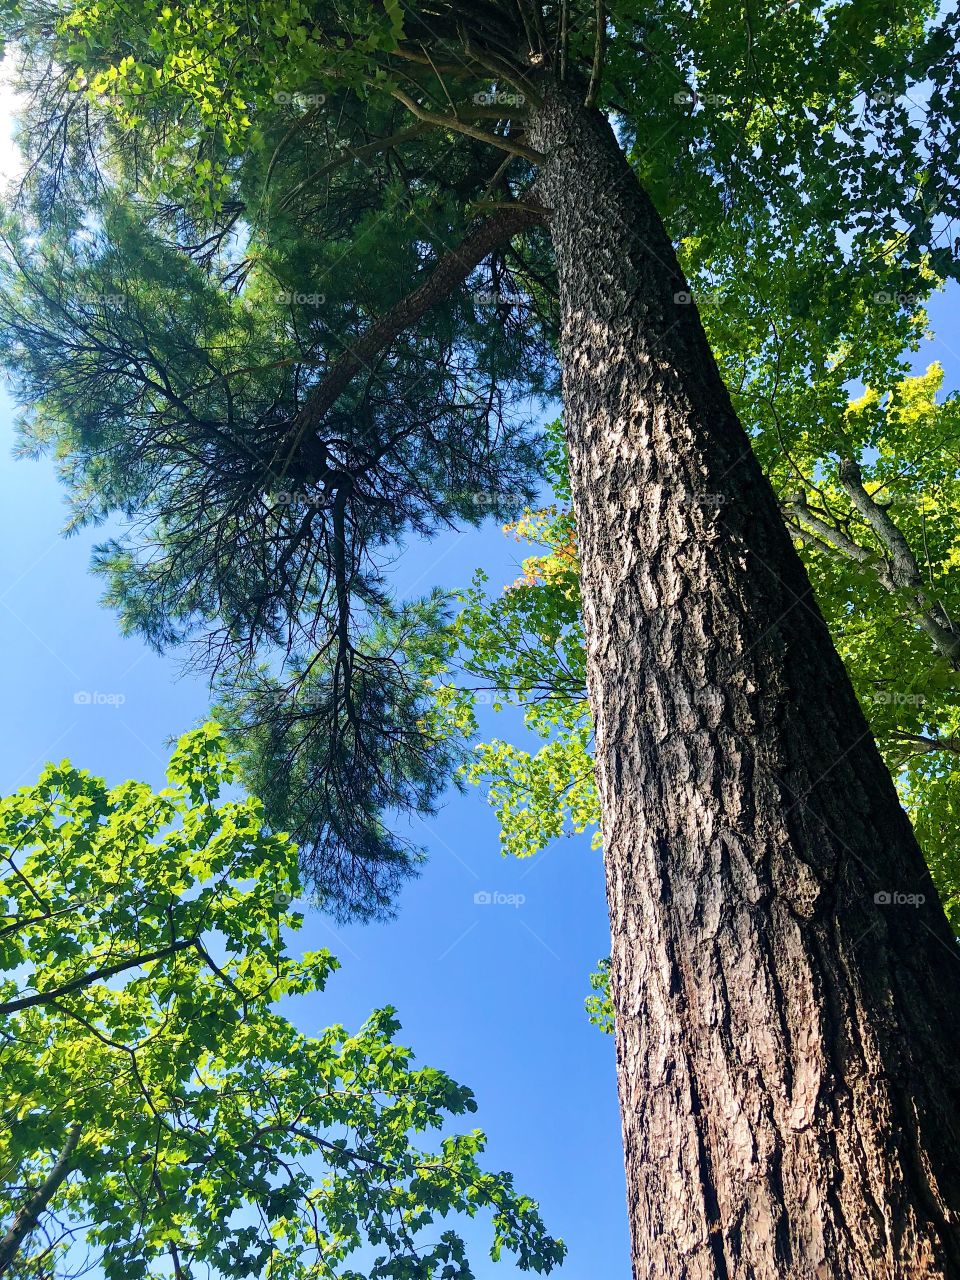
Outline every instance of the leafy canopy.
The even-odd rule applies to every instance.
[[[446,619],[439,600],[395,601],[386,568],[401,543],[451,525],[515,516],[533,496],[540,451],[526,428],[539,403],[557,392],[555,286],[527,123],[558,81],[578,86],[613,117],[633,167],[667,221],[744,421],[765,460],[833,449],[846,419],[849,383],[889,389],[904,375],[904,352],[920,340],[922,299],[957,270],[949,220],[957,211],[955,24],[934,2],[764,3],[748,15],[724,5],[520,0],[286,4],[31,3],[9,10],[4,26],[22,56],[28,175],[7,235],[9,269],[0,296],[5,362],[20,383],[25,447],[56,452],[79,520],[120,519],[125,531],[102,546],[96,562],[124,624],[162,647],[188,644],[214,680],[224,723],[277,828],[291,830],[331,908],[365,915],[386,911],[418,854],[392,833],[397,810],[432,808],[459,748],[433,731],[427,693]],[[570,749],[586,762],[590,734],[571,725]],[[580,821],[592,801],[586,781],[574,788]],[[554,758],[554,787],[570,761]]]
[[[471,1092],[434,1068],[415,1068],[411,1053],[394,1041],[399,1027],[391,1008],[380,1009],[353,1035],[339,1025],[306,1035],[285,1015],[292,1001],[320,993],[338,962],[327,952],[291,955],[287,940],[303,921],[293,905],[300,891],[297,850],[285,835],[268,832],[258,800],[220,798],[234,775],[220,730],[212,723],[182,738],[169,764],[169,785],[158,792],[132,780],[114,788],[65,762],[47,766],[37,782],[0,802],[0,1211],[0,1268],[22,1277],[69,1275],[84,1267],[84,1245],[109,1277],[200,1276],[419,1280],[473,1276],[458,1230],[438,1226],[448,1214],[492,1214],[494,1259],[505,1249],[524,1268],[547,1272],[563,1259],[563,1244],[547,1235],[533,1201],[515,1191],[510,1175],[482,1169],[483,1133],[442,1135],[435,1149],[420,1149],[415,1137],[476,1108]]]

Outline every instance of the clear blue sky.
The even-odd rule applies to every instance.
[[[316,1027],[337,1021],[356,1026],[374,1006],[394,1003],[420,1062],[442,1067],[475,1090],[481,1107],[476,1122],[488,1131],[490,1164],[514,1170],[519,1186],[539,1198],[549,1228],[566,1238],[571,1253],[562,1274],[569,1280],[629,1280],[629,1257],[612,1042],[588,1024],[583,1008],[590,970],[609,949],[601,866],[586,837],[560,842],[544,855],[523,864],[505,860],[499,853],[496,823],[481,794],[453,795],[439,817],[421,829],[431,859],[421,879],[406,887],[395,923],[339,929],[312,913],[301,936],[305,947],[329,946],[344,964],[325,995],[307,1009]],[[114,617],[98,603],[99,585],[87,571],[92,536],[60,537],[65,507],[49,462],[11,461],[12,406],[0,396],[0,694],[5,732],[0,737],[0,790],[4,794],[34,778],[44,760],[66,757],[114,782],[133,776],[161,784],[168,741],[204,717],[208,701],[202,683],[180,672],[176,658],[158,659],[137,640],[120,638]],[[516,577],[519,549],[494,526],[412,547],[396,563],[394,581],[400,593],[461,584],[482,564],[495,587]],[[960,377],[960,335],[953,292],[931,307],[938,338],[919,355],[917,368],[940,358],[952,388]],[[518,1274],[509,1264],[486,1261],[486,1229],[476,1230],[475,1266],[480,1279]],[[520,907],[475,904],[473,895],[484,890],[525,896]],[[76,694],[122,696],[83,704]]]

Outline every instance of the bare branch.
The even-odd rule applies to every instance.
[[[596,0],[596,28],[594,56],[590,80],[584,104],[588,107],[595,106],[600,87],[605,57],[606,43],[606,28],[607,18],[604,0]]]
[[[394,88],[391,92],[393,97],[400,102],[419,120],[425,123],[469,136],[502,150],[522,157],[534,164],[542,163],[543,156],[538,152],[504,136],[490,133],[458,117],[453,117],[430,111],[420,106],[415,100],[398,88]],[[498,111],[498,117],[505,117],[506,113]]]

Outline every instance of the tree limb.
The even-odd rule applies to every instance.
[[[590,80],[584,104],[588,107],[595,106],[600,87],[605,57],[606,43],[606,24],[607,20],[604,0],[596,0],[596,28],[594,56]]]
[[[911,594],[918,606],[917,622],[930,637],[937,650],[956,667],[960,661],[960,634],[940,602],[928,597],[916,558],[909,544],[884,507],[875,501],[864,485],[861,470],[854,459],[843,459],[838,470],[839,481],[853,505],[875,534],[885,553],[886,573],[880,579],[890,592],[905,591]]]
[[[519,143],[514,142],[504,136],[490,133],[460,118],[430,111],[420,106],[415,100],[398,88],[393,88],[391,92],[393,97],[403,105],[419,120],[424,123],[464,134],[503,150],[520,156],[535,164],[541,163],[543,158],[540,153]],[[507,113],[498,111],[498,117],[506,117]]]
[[[81,1135],[80,1125],[75,1124],[70,1129],[63,1147],[56,1161],[42,1184],[16,1215],[8,1231],[0,1243],[0,1276],[8,1271],[14,1261],[24,1240],[37,1226],[41,1215],[70,1172],[72,1159]]]
[[[295,419],[297,431],[291,454],[305,433],[317,430],[331,407],[361,369],[368,366],[384,348],[460,285],[490,252],[523,231],[541,223],[544,218],[543,210],[533,206],[519,205],[477,223],[459,245],[442,257],[427,279],[416,289],[370,326],[358,340],[334,362]]]
[[[103,981],[140,965],[164,959],[196,945],[196,938],[183,939],[157,951],[129,957],[123,961],[83,975],[61,986],[0,1003],[0,1016],[8,1015],[21,1010],[54,1001],[99,981]]]
[[[288,209],[294,198],[302,189],[333,171],[352,161],[364,161],[394,147],[415,139],[429,132],[430,126],[424,123],[418,123],[392,135],[355,148],[343,148],[340,153],[325,163],[320,168],[298,183],[281,199],[279,208]]]
[[[873,499],[864,486],[859,466],[847,459],[840,466],[840,482],[855,508],[877,536],[885,553],[882,557],[862,546],[846,532],[825,520],[807,504],[803,494],[798,494],[782,502],[782,510],[792,533],[828,552],[835,551],[850,561],[873,571],[882,587],[893,596],[906,591],[918,607],[912,615],[920,627],[927,633],[938,653],[956,667],[960,664],[960,634],[938,600],[931,601],[925,590],[917,561],[908,543],[885,509]]]
[[[942,751],[960,754],[960,739],[949,737],[938,737],[897,730],[893,730],[887,735],[896,741],[910,744],[915,747],[916,752],[925,754]]]

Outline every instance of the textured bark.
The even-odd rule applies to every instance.
[[[548,94],[531,121],[530,140],[546,157],[537,191],[548,209],[560,280],[566,422],[576,512],[612,934],[612,985],[636,1280],[835,1280],[960,1276],[960,957],[913,835],[814,600],[806,576],[726,392],[662,223],[628,167],[605,120],[560,90]],[[883,895],[925,895],[922,905],[883,901]]]

